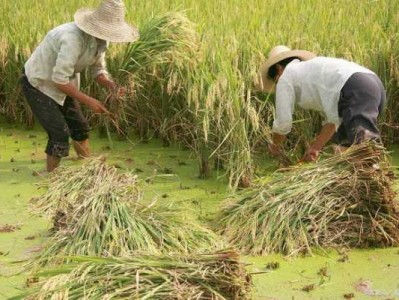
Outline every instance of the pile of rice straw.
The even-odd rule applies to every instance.
[[[276,252],[291,255],[302,253],[311,253],[311,247],[333,247],[337,246],[358,247],[395,246],[399,245],[399,204],[392,186],[393,176],[393,168],[390,164],[386,151],[382,146],[370,143],[350,147],[345,153],[331,157],[316,163],[299,165],[288,168],[276,173],[272,180],[265,179],[256,186],[233,195],[224,202],[222,210],[218,218],[218,225],[221,233],[234,245],[247,254],[264,254]]]
[[[64,262],[66,257],[77,255],[106,256],[119,256],[130,252],[139,250],[148,253],[158,253],[173,252],[184,253],[220,249],[221,245],[220,239],[210,230],[201,225],[193,218],[184,217],[184,213],[171,207],[160,204],[156,202],[146,203],[142,198],[142,193],[138,192],[136,175],[128,173],[120,173],[114,166],[109,166],[101,159],[93,159],[76,168],[60,168],[43,184],[49,188],[46,193],[33,201],[37,213],[56,217],[54,234],[48,240],[47,246],[34,259],[32,263],[38,267],[51,264],[58,264]]]
[[[243,264],[239,262],[239,258],[237,253],[230,251],[204,255],[164,255],[156,256],[137,254],[128,258],[75,257],[70,264],[58,266],[53,269],[46,269],[36,274],[37,283],[20,295],[12,299],[108,299],[168,299],[191,300],[198,299],[243,300],[250,299],[250,283]]]

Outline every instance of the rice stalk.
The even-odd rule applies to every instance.
[[[208,254],[191,255],[162,255],[156,256],[137,253],[129,257],[119,258],[104,258],[79,256],[72,258],[70,264],[58,266],[54,268],[41,270],[34,276],[41,280],[20,295],[11,299],[124,299],[161,299],[192,300],[196,299],[213,300],[240,300],[251,299],[250,292],[250,280],[236,252],[225,250],[227,251]]]
[[[117,124],[111,124],[118,128],[128,129],[134,127],[140,134],[143,139],[147,138],[151,131],[155,131],[167,144],[178,139],[178,131],[180,122],[180,115],[184,113],[185,107],[182,85],[186,77],[195,66],[195,56],[199,46],[198,39],[194,24],[188,19],[184,13],[169,13],[154,16],[140,27],[140,39],[126,47],[122,48],[122,55],[113,58],[109,68],[115,72],[117,81],[128,87],[128,94],[121,99],[116,97],[109,101],[110,111],[114,113]]]
[[[275,173],[273,179],[264,179],[256,186],[227,198],[218,217],[220,232],[226,239],[245,253],[255,255],[277,252],[289,255],[312,252],[312,247],[332,247],[337,246],[360,247],[391,246],[399,245],[399,205],[396,199],[396,194],[392,187],[393,169],[388,160],[386,151],[382,146],[370,144],[357,145],[342,154],[331,157],[314,164],[294,166]]]
[[[47,242],[42,252],[29,263],[28,268],[62,263],[65,257],[76,255],[117,256],[138,250],[154,253],[176,252],[183,253],[219,248],[222,244],[219,238],[211,231],[198,223],[194,218],[184,217],[184,213],[170,205],[163,205],[155,201],[148,203],[144,202],[142,193],[138,191],[136,176],[129,174],[119,174],[116,168],[107,166],[103,160],[98,159],[88,161],[79,168],[59,169],[48,181],[49,191],[34,201],[36,212],[55,216],[55,224],[54,233]]]

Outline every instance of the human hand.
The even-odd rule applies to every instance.
[[[103,114],[107,114],[111,115],[111,114],[100,101],[96,100],[97,99],[92,99],[88,104],[88,105],[92,111],[93,110],[96,113]]]
[[[119,97],[124,97],[126,95],[126,91],[127,91],[126,87],[116,87],[115,92],[116,96]]]
[[[269,143],[271,144],[268,144],[268,148],[269,152],[271,155],[272,156],[278,156],[282,154],[282,150],[280,146],[273,143]]]
[[[118,100],[126,95],[126,91],[127,91],[126,87],[121,87],[114,84],[113,88],[111,89],[110,93],[107,98],[105,102],[107,103],[109,101],[118,101]]]
[[[318,158],[319,154],[320,151],[312,146],[308,148],[303,157],[301,160],[304,161],[309,162],[314,161]]]

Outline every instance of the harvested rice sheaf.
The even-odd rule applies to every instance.
[[[41,279],[23,294],[13,299],[127,299],[171,299],[188,300],[192,299],[215,300],[243,300],[250,299],[250,279],[243,265],[239,260],[238,253],[229,251],[212,254],[200,255],[187,255],[179,256],[167,255],[153,256],[136,254],[128,258],[74,257],[70,264],[59,266],[53,269],[46,269],[36,274],[36,280]]]
[[[179,210],[156,202],[146,203],[142,198],[142,193],[138,192],[136,176],[128,173],[120,173],[115,167],[109,166],[101,159],[89,160],[80,167],[59,169],[46,183],[49,189],[43,196],[35,199],[36,210],[52,215],[62,215],[62,226],[58,226],[42,252],[33,260],[32,264],[39,267],[46,265],[58,264],[64,262],[66,257],[77,255],[106,256],[119,256],[134,251],[140,250],[149,253],[175,252],[182,253],[220,248],[221,244],[220,240],[213,232],[199,224],[195,219],[187,217]]]
[[[60,166],[47,178],[39,184],[39,187],[48,190],[44,194],[31,200],[33,212],[39,215],[44,215],[53,219],[54,231],[65,229],[70,224],[77,221],[73,218],[80,217],[76,212],[84,213],[83,206],[89,204],[88,198],[98,195],[106,196],[115,193],[121,198],[126,197],[133,203],[140,201],[141,197],[140,193],[137,187],[137,175],[130,173],[121,173],[116,168],[107,165],[104,156],[88,160],[79,168]]]
[[[311,247],[332,247],[337,246],[358,247],[399,246],[399,204],[392,186],[394,174],[386,150],[381,146],[371,143],[366,143],[349,148],[346,152],[331,157],[316,163],[294,166],[275,173],[272,180],[260,182],[259,185],[231,196],[225,202],[218,218],[220,231],[229,241],[247,254],[263,254],[278,252],[290,255],[301,253],[311,253]]]

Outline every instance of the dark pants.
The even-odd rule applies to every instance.
[[[377,117],[383,110],[385,104],[386,98],[385,90],[381,81],[376,75],[364,73],[355,73],[350,77],[341,90],[341,95],[338,104],[338,116],[342,118],[342,122],[333,139],[337,143],[346,146],[360,143],[366,140],[374,140],[381,141],[379,129],[377,127]]]
[[[87,121],[83,115],[79,103],[75,100],[69,97],[66,98],[63,106],[59,105],[51,98],[32,86],[24,74],[21,79],[22,89],[28,103],[33,113],[48,135],[48,142],[45,152],[49,155],[57,157],[65,157],[69,155],[69,137],[76,141],[82,141],[88,139],[89,126]]]

